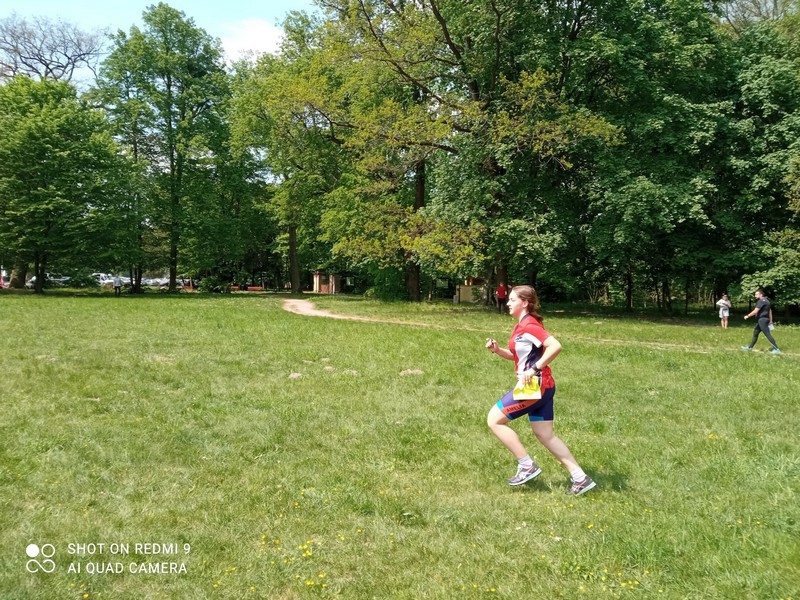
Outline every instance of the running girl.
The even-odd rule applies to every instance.
[[[493,406],[487,417],[487,425],[518,461],[517,473],[507,481],[512,486],[521,485],[541,474],[541,470],[531,458],[514,430],[506,424],[513,420],[527,414],[533,432],[538,440],[565,468],[571,475],[573,486],[566,492],[571,495],[580,495],[594,488],[596,484],[581,468],[564,442],[554,434],[553,419],[553,400],[555,393],[555,384],[549,365],[561,351],[561,344],[543,328],[538,298],[532,286],[515,286],[509,295],[508,308],[510,315],[518,319],[510,339],[508,348],[501,348],[494,339],[488,338],[485,345],[488,350],[508,360],[514,360],[518,381],[518,388],[538,382],[539,393],[527,393],[540,398],[520,399],[527,394],[518,394],[514,398],[514,390],[510,391]]]

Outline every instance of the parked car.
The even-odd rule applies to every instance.
[[[113,287],[113,278],[110,274],[97,272],[91,274],[96,280],[98,285],[102,287]]]
[[[63,276],[56,274],[46,273],[45,278],[44,287],[64,287],[69,283],[70,279],[69,277]],[[36,277],[35,275],[25,283],[26,287],[30,289],[34,288],[36,284]]]

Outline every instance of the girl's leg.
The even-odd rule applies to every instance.
[[[506,424],[510,421],[495,404],[487,415],[487,424],[490,429],[514,456],[518,460],[522,459],[528,455],[516,432]]]
[[[531,421],[531,427],[535,435],[539,441],[564,467],[571,474],[580,468],[574,457],[564,442],[554,434],[554,430],[553,421]]]

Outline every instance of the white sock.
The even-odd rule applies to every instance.
[[[579,467],[579,468],[574,471],[570,473],[573,483],[576,483],[582,481],[586,476],[585,472]]]
[[[520,466],[526,467],[526,468],[531,466],[533,462],[530,456],[528,455],[527,455],[522,458],[518,459],[518,462]]]

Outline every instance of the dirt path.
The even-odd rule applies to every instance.
[[[438,329],[446,329],[447,327],[435,324],[395,319],[382,319],[360,316],[343,315],[332,313],[328,311],[316,309],[311,301],[299,299],[286,299],[283,303],[283,309],[289,312],[301,315],[366,322],[406,325]],[[467,329],[471,331],[484,331],[476,329]]]
[[[283,309],[289,312],[301,315],[323,317],[338,319],[362,321],[371,321],[375,320],[367,317],[339,315],[315,308],[311,301],[299,299],[287,299],[283,301]]]
[[[383,319],[361,316],[341,315],[317,309],[311,301],[300,299],[286,299],[283,303],[283,310],[305,316],[321,317],[345,320],[412,326],[436,329],[442,329],[470,331],[486,334],[493,333],[485,329],[446,326],[429,323],[411,321],[396,319]],[[578,336],[572,335],[569,339],[611,345],[627,345],[643,347],[661,350],[675,350],[696,353],[707,354],[713,352],[729,352],[731,348],[720,348],[706,349],[693,346],[671,343],[597,338],[586,336]],[[792,353],[783,353],[787,355],[792,356]]]

